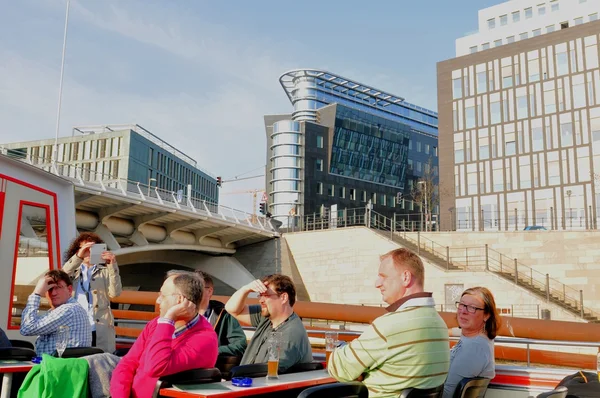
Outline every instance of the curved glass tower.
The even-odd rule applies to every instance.
[[[269,199],[268,206],[269,212],[286,226],[293,215],[302,215],[321,212],[332,205],[360,207],[370,200],[377,205],[380,201],[388,207],[398,192],[407,190],[406,177],[412,163],[409,153],[412,134],[420,134],[424,137],[415,146],[426,148],[437,148],[437,113],[409,103],[400,97],[326,71],[315,69],[297,69],[281,74],[279,81],[293,106],[292,114],[264,116],[268,145],[266,183]],[[437,150],[434,161],[437,166]]]

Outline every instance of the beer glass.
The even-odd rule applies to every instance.
[[[333,331],[330,331],[325,333],[325,338],[326,358],[325,365],[328,366],[329,361],[331,354],[334,350],[336,347],[338,340],[338,333]]]
[[[267,341],[268,347],[268,366],[267,381],[277,380],[279,379],[278,375],[279,355],[280,355],[281,341],[282,337],[280,332],[273,332]]]
[[[60,358],[62,356],[67,347],[70,333],[69,326],[63,325],[64,326],[59,326],[57,334],[56,347],[57,352]]]

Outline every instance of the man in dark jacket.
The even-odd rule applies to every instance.
[[[214,292],[214,283],[212,278],[207,274],[201,271],[195,271],[204,279],[205,289],[202,301],[200,305],[199,314],[204,315],[207,320],[211,323],[217,335],[219,343],[218,352],[219,356],[229,356],[242,357],[247,347],[247,340],[244,332],[240,324],[235,318],[225,311],[223,303],[215,300],[210,300]]]
[[[9,348],[13,346],[5,333],[3,329],[0,328],[0,348]]]

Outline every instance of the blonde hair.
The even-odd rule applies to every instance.
[[[410,250],[403,248],[395,249],[379,257],[381,261],[391,257],[392,260],[395,267],[402,267],[407,268],[415,279],[417,284],[422,287],[424,286],[424,280],[425,274],[423,262],[418,255]]]

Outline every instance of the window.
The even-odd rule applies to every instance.
[[[333,197],[334,195],[334,185],[332,184],[328,184],[327,192],[328,196],[329,196]]]
[[[515,41],[515,37],[514,36],[510,36],[506,38],[507,42],[507,44],[513,43]]]
[[[522,33],[519,36],[520,40],[524,40],[528,38],[528,33],[526,32]]]
[[[477,82],[476,80],[477,88],[477,93],[483,93],[487,91],[487,79],[486,72],[485,71],[477,73]]]
[[[501,121],[501,110],[500,101],[494,101],[496,102],[491,102],[490,106],[491,114],[491,123],[493,124],[500,123]]]
[[[410,171],[414,170],[413,169],[413,161],[412,159],[408,159],[407,162],[409,172]]]
[[[501,15],[500,18],[500,25],[502,26],[507,25],[508,20],[508,16],[506,15]]]
[[[462,96],[462,78],[455,78],[457,79],[453,79],[453,99],[461,98]],[[409,150],[410,148],[411,143],[409,140]]]
[[[470,50],[469,48],[471,54],[476,53],[478,48],[477,46],[472,46],[474,47],[470,47]]]
[[[319,135],[317,135],[316,140],[317,148],[323,148],[323,136]]]
[[[546,32],[549,33],[553,32],[555,31],[555,27],[554,25],[550,25],[546,27]]]
[[[512,13],[512,21],[515,22],[519,22],[520,20],[520,11],[517,11]]]
[[[490,47],[489,43],[483,43],[482,46],[482,50],[486,50],[490,48]]]
[[[475,107],[471,106],[473,107],[467,107],[465,110],[466,124],[466,128],[474,128],[475,126]]]
[[[502,45],[502,41],[500,38],[499,40],[495,40],[494,43],[494,47],[498,47]]]
[[[338,190],[338,196],[343,199],[344,197],[345,199],[345,187],[339,187]]]
[[[494,18],[487,20],[488,24],[488,28],[490,29],[494,29],[495,27],[495,18]]]
[[[541,29],[538,28],[538,29],[533,30],[533,37],[536,37],[541,35]]]
[[[315,167],[317,171],[323,171],[323,160],[321,159],[316,159],[316,167]]]
[[[506,143],[505,150],[505,154],[506,156],[515,155],[516,151],[516,147],[514,139],[514,133],[513,136],[512,141],[507,141]]]
[[[598,18],[598,13],[594,13],[589,15],[589,19],[590,23],[592,21],[596,21]]]
[[[557,0],[553,0],[555,1],[551,1],[551,11],[554,12],[559,10],[559,4]]]
[[[356,201],[356,190],[351,188],[350,190],[349,188],[349,199],[354,201],[355,199]]]
[[[569,23],[567,22],[561,22],[560,24],[560,28],[563,29],[567,28],[569,27]]]
[[[419,140],[418,142],[417,140],[416,145],[417,152],[422,152],[422,144]]]
[[[524,9],[525,14],[525,18],[528,19],[532,18],[533,14],[533,11],[531,7]]]
[[[424,150],[425,154],[429,154],[430,152],[430,146],[429,144],[425,144],[424,146]]]
[[[538,15],[543,16],[541,15],[545,15],[546,11],[546,9],[545,4],[543,4],[538,6]]]
[[[566,45],[563,44],[562,49],[561,51],[561,47],[557,46],[556,53],[556,62],[557,74],[558,76],[565,75],[568,73],[568,59],[566,49]]]
[[[362,202],[366,202],[367,200],[367,193],[366,191],[362,191],[361,196],[361,200]]]
[[[517,118],[520,119],[527,118],[528,116],[528,112],[527,97],[528,96],[524,95],[522,96],[518,96],[517,99]]]
[[[569,146],[573,145],[573,130],[572,123],[568,122],[570,123],[564,123],[560,125],[561,133],[561,145],[564,146]]]
[[[574,21],[575,26],[583,24],[583,17],[577,17],[579,18],[575,18]]]
[[[544,145],[543,143],[544,139],[543,130],[541,127],[537,127],[532,129],[533,151],[540,151],[544,149]]]
[[[322,184],[321,182],[317,182],[316,185],[316,192],[317,194],[321,194],[323,193],[323,189]]]

